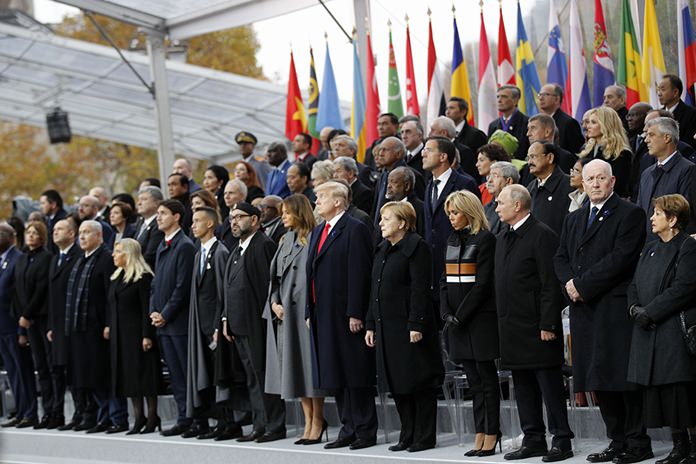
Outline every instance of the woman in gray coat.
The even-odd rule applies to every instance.
[[[310,334],[305,322],[305,312],[307,293],[306,274],[306,264],[311,231],[316,226],[311,205],[308,199],[303,194],[294,194],[285,199],[282,204],[282,221],[288,232],[281,238],[278,249],[271,263],[270,274],[271,278],[269,299],[263,314],[268,324],[267,337],[265,389],[267,393],[278,394],[284,399],[300,397],[305,418],[305,426],[303,437],[294,444],[310,444],[319,443],[327,425],[323,415],[324,392],[314,388],[313,381]]]
[[[674,194],[658,197],[654,203],[654,212],[651,218],[652,231],[660,240],[650,242],[644,247],[632,282],[628,289],[629,312],[635,323],[633,331],[629,358],[628,381],[645,386],[644,411],[645,425],[650,428],[668,426],[672,429],[673,449],[667,457],[656,462],[661,464],[696,463],[696,358],[688,353],[683,337],[680,315],[684,311],[687,327],[695,323],[696,311],[692,310],[696,297],[696,241],[683,231],[689,222],[689,204],[683,196]]]

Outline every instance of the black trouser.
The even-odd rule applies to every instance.
[[[43,415],[48,416],[53,412],[54,406],[54,399],[53,382],[50,363],[51,355],[51,346],[46,338],[46,334],[48,330],[47,316],[40,316],[35,319],[27,331],[34,362],[34,366],[38,374],[39,388],[43,410]]]
[[[481,361],[465,360],[460,362],[465,372],[470,390],[473,396],[473,411],[476,433],[484,433],[490,435],[496,435],[500,430],[500,399],[497,369],[494,361]]]
[[[247,336],[235,336],[235,341],[241,362],[246,374],[247,383],[246,383],[252,408],[252,417],[254,430],[269,433],[276,433],[285,430],[285,404],[279,395],[272,394],[268,394],[264,392],[265,383],[263,370],[257,369],[252,360],[252,350]]]
[[[64,414],[64,401],[66,390],[66,366],[54,365],[51,368],[51,373],[54,397],[53,406],[51,414],[55,417],[62,417]]]
[[[620,392],[610,391],[595,391],[599,404],[600,411],[607,430],[607,435],[611,440],[612,446],[620,449],[625,447],[630,448],[650,448],[651,440],[647,433],[643,418],[643,396],[641,390]]]
[[[543,406],[545,404],[549,423],[548,427],[553,437],[552,445],[555,446],[564,441],[572,439],[574,435],[570,428],[568,421],[562,374],[560,366],[551,368],[539,369],[512,370],[516,400],[521,426],[524,433],[523,444],[535,447],[546,446],[546,432],[543,414]]]
[[[376,436],[378,424],[375,403],[375,391],[373,387],[365,388],[348,388],[340,389],[335,393],[336,403],[341,421],[342,427],[339,433],[339,439],[355,438],[359,438],[367,440],[376,440]]]
[[[91,390],[87,389],[73,388],[72,391],[73,398],[75,402],[75,415],[79,415],[81,422],[88,423],[92,423],[96,425],[97,421],[98,406]]]
[[[438,389],[430,389],[410,394],[392,394],[401,423],[401,429],[399,442],[409,444],[415,443],[422,444],[426,446],[434,446],[436,441],[437,403],[437,399]]]

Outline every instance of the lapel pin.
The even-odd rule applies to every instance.
[[[546,199],[549,201],[552,201],[552,196],[550,196]]]
[[[599,219],[600,222],[603,221],[604,217],[602,216],[600,216]]]
[[[5,268],[6,270],[8,266],[8,262],[6,261],[4,262],[3,263],[2,267],[3,271]]]

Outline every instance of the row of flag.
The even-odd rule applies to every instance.
[[[564,90],[563,110],[578,120],[593,106],[602,105],[604,88],[615,83],[623,85],[627,92],[627,106],[643,100],[657,108],[656,84],[666,72],[653,0],[645,0],[642,47],[639,28],[637,0],[622,0],[621,31],[617,67],[609,45],[601,0],[595,0],[593,53],[592,57],[594,94],[591,99],[587,75],[587,65],[577,0],[570,0],[569,24],[570,28],[569,46],[566,53],[554,0],[550,0],[547,65],[547,82],[559,84]],[[541,85],[532,48],[527,36],[519,2],[517,6],[517,35],[514,67],[500,5],[497,66],[493,62],[482,12],[480,18],[479,66],[477,80],[477,109],[473,106],[469,75],[463,55],[456,18],[453,19],[453,49],[449,95],[463,98],[469,104],[468,123],[486,129],[498,116],[496,109],[496,90],[499,85],[513,84],[522,90],[518,109],[531,116],[538,112],[537,100]],[[316,76],[313,53],[310,48],[310,93],[307,111],[303,104],[292,53],[288,86],[285,135],[291,140],[298,132],[308,132],[317,139],[322,127],[343,128],[335,79],[327,42],[323,80],[320,93]],[[368,144],[377,138],[377,118],[381,111],[371,40],[367,32],[366,81],[363,81],[356,40],[353,40],[353,95],[351,109],[350,132],[359,144],[358,154],[364,154]],[[696,103],[696,37],[687,0],[678,0],[678,16],[677,20],[679,73],[685,88],[682,97],[689,104]],[[445,91],[440,74],[432,28],[429,23],[427,74],[427,93],[424,119],[427,125],[444,112]],[[390,25],[387,111],[401,117],[404,111]],[[406,24],[406,114],[421,115],[417,96],[409,28]]]

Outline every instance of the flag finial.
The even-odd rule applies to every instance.
[[[428,7],[427,12],[428,18],[429,16],[429,22],[430,20],[430,19],[432,12],[430,8],[431,7]]]
[[[408,27],[409,20],[409,17],[407,13],[405,16],[405,21]]]
[[[328,41],[328,33],[326,32],[325,31],[324,36],[325,40]]]
[[[454,3],[452,5],[452,10],[453,16],[456,12],[456,9]]]
[[[390,19],[388,19],[387,24],[388,28],[391,30],[392,23]]]
[[[483,12],[483,7],[484,3],[483,0],[480,0],[479,3],[479,7],[480,5],[481,12]]]

